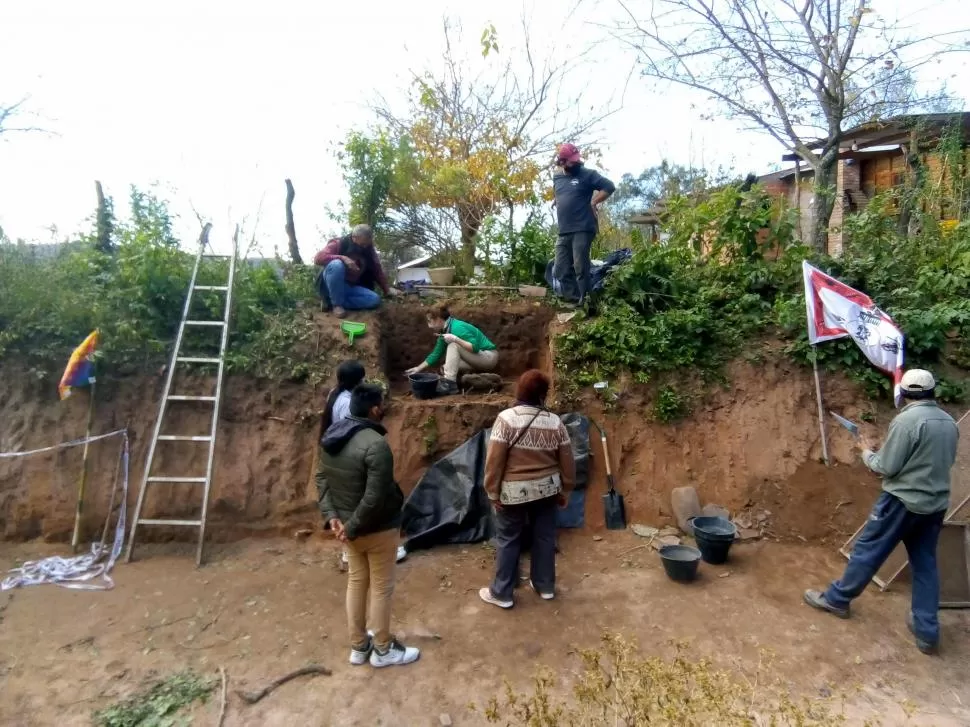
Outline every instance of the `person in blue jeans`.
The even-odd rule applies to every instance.
[[[937,545],[950,496],[950,472],[955,460],[959,433],[956,423],[935,401],[935,380],[930,372],[911,368],[901,379],[902,396],[909,402],[890,424],[885,444],[877,452],[865,437],[859,438],[863,461],[869,469],[883,478],[882,492],[854,546],[844,574],[825,591],[807,590],[803,598],[809,606],[849,619],[851,601],[860,595],[899,543],[904,543],[912,572],[912,604],[906,621],[920,651],[927,654],[937,653],[940,638],[938,616],[940,587],[937,565]]]
[[[348,310],[367,310],[380,307],[381,297],[374,289],[378,286],[387,297],[399,294],[397,290],[389,286],[374,245],[372,229],[366,225],[357,225],[349,235],[331,240],[314,258],[314,263],[322,268],[317,278],[318,291],[324,311],[331,311],[339,318],[345,317]]]

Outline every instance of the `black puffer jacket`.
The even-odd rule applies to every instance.
[[[336,518],[343,522],[348,539],[352,540],[364,535],[400,527],[404,496],[393,477],[393,455],[384,437],[386,430],[378,423],[352,417],[337,422],[328,428],[322,439],[318,470],[316,478],[321,512],[327,522]]]

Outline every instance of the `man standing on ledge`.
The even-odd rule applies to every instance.
[[[319,251],[314,258],[314,264],[323,267],[317,279],[318,290],[324,311],[332,310],[338,318],[345,318],[347,310],[366,310],[380,307],[381,297],[373,290],[376,286],[380,287],[385,296],[396,296],[398,291],[389,287],[373,243],[373,231],[369,226],[361,224],[354,227],[350,235],[330,240],[323,250]]]
[[[559,168],[553,178],[559,233],[555,251],[553,277],[561,284],[562,298],[571,303],[584,303],[590,292],[591,245],[598,232],[598,208],[615,190],[615,184],[597,172],[584,166],[579,149],[574,144],[566,143],[559,146],[556,162]]]
[[[912,605],[906,621],[919,650],[926,654],[936,653],[939,642],[939,579],[937,567],[937,545],[950,496],[950,472],[955,460],[959,433],[956,423],[935,401],[935,379],[929,371],[911,368],[901,379],[902,396],[910,401],[891,422],[884,446],[877,452],[866,438],[859,439],[863,461],[870,470],[883,477],[882,492],[856,542],[842,578],[832,583],[824,593],[813,590],[806,591],[803,598],[808,605],[843,618],[850,618],[850,601],[860,595],[899,543],[904,542],[912,572]]]

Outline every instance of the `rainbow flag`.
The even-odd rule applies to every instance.
[[[93,364],[90,359],[96,348],[98,341],[99,333],[96,329],[73,352],[58,387],[59,396],[62,401],[70,396],[72,387],[88,386],[93,378]]]

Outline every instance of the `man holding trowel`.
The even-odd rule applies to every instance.
[[[909,402],[890,424],[885,442],[878,452],[863,434],[857,437],[863,461],[869,469],[883,478],[882,492],[855,544],[842,578],[833,582],[825,592],[809,590],[804,593],[804,601],[812,607],[829,612],[841,618],[850,618],[850,602],[860,595],[899,543],[904,542],[912,572],[912,605],[907,624],[921,653],[931,654],[937,652],[939,641],[939,578],[937,568],[937,545],[950,495],[950,472],[955,460],[959,433],[956,423],[935,401],[935,379],[929,371],[912,368],[903,375],[901,383],[902,395]]]

